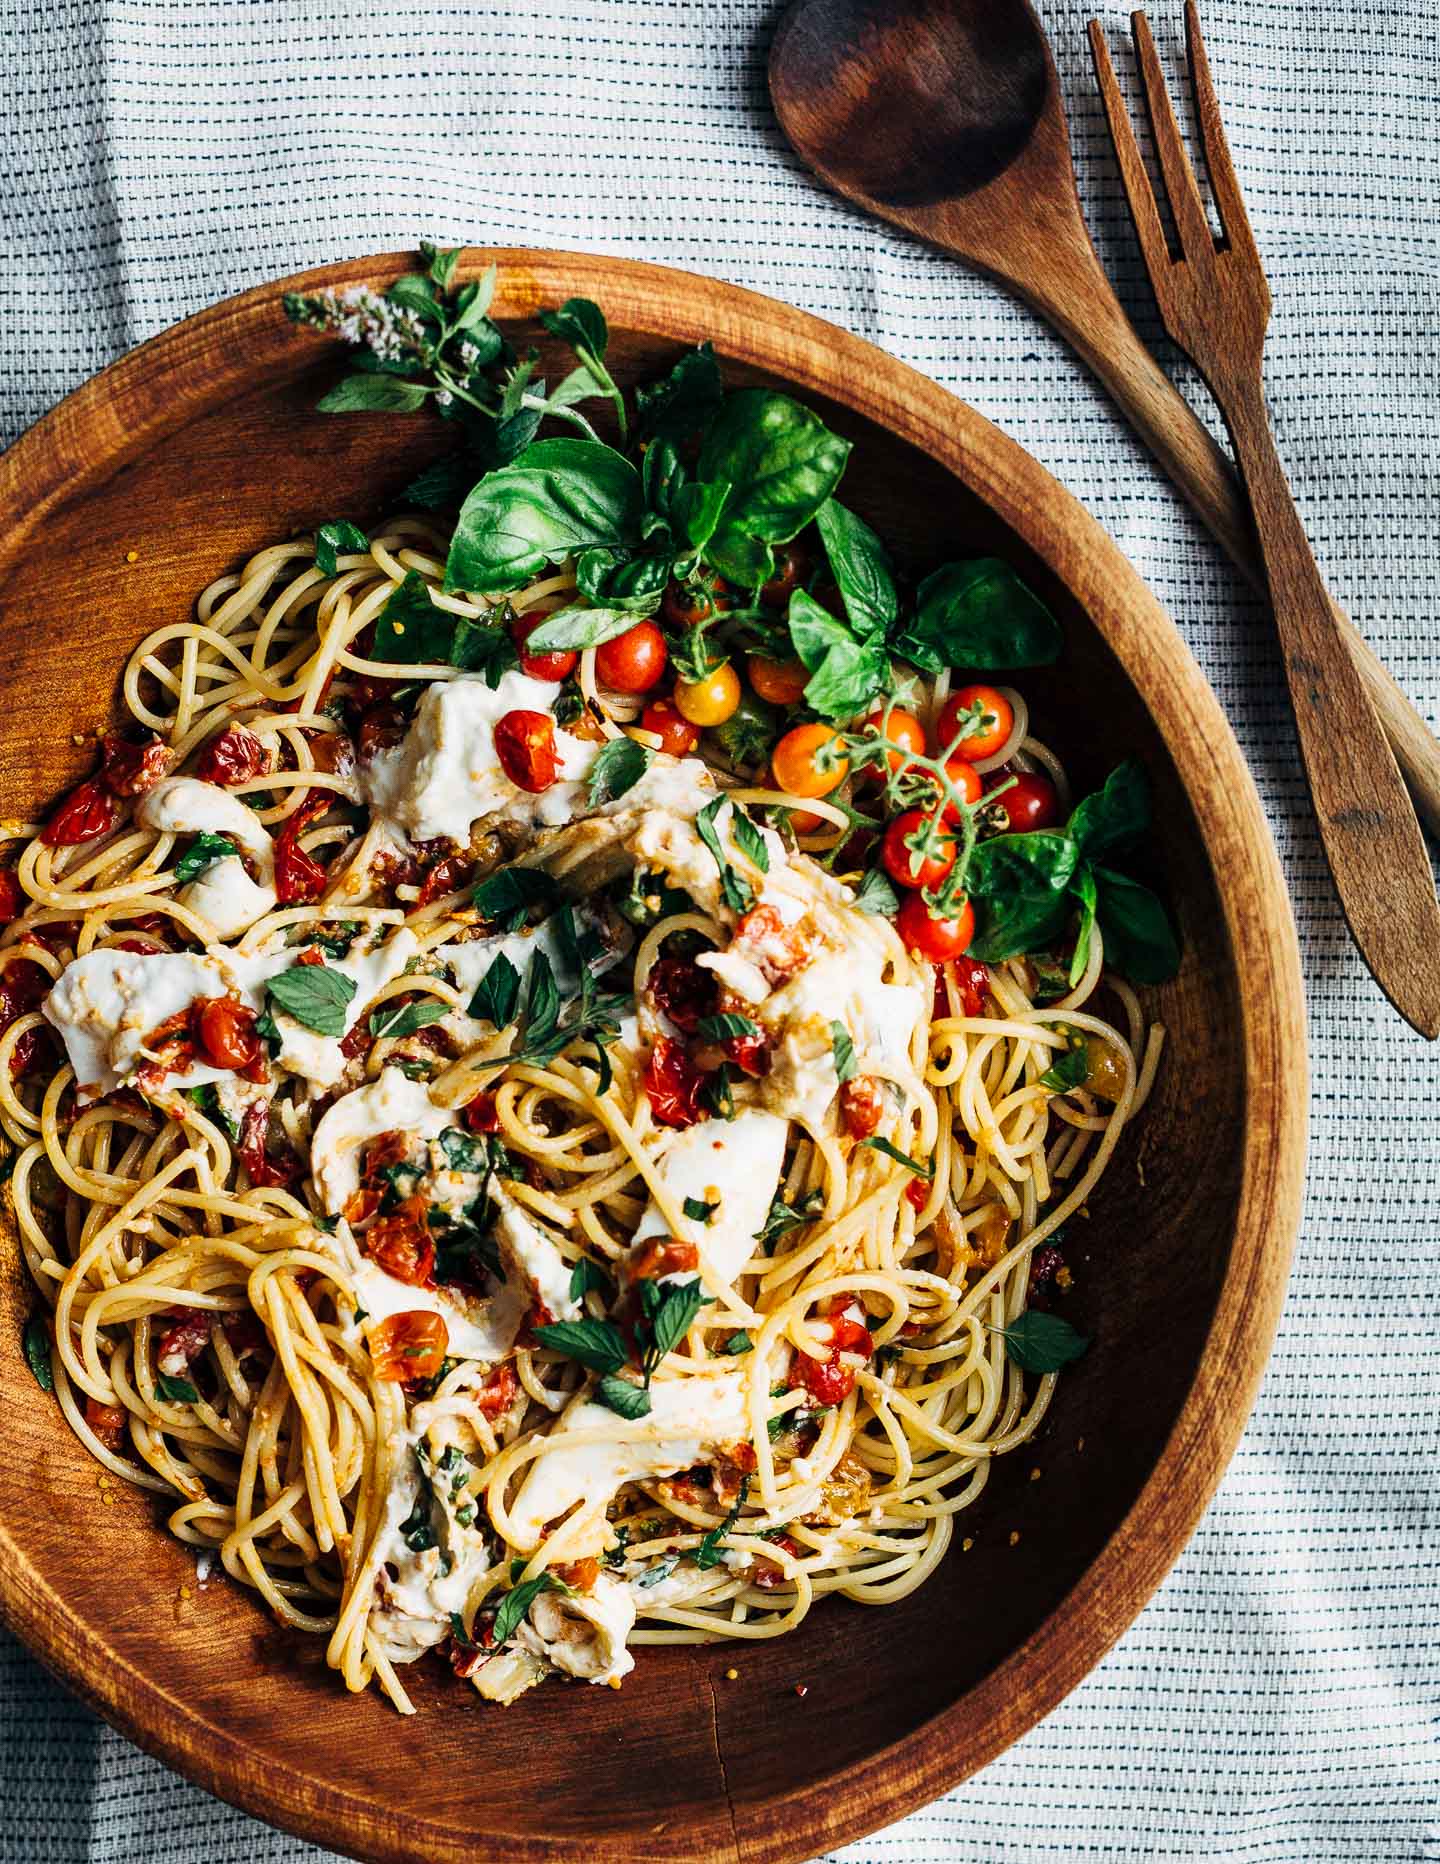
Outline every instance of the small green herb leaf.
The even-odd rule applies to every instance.
[[[368,1021],[369,1033],[376,1038],[396,1038],[414,1033],[441,1020],[448,1013],[448,1006],[435,1000],[417,1002],[394,1009],[381,1009],[372,1013]]]
[[[1039,1078],[1039,1084],[1057,1092],[1064,1093],[1082,1084],[1088,1075],[1089,1063],[1083,1040],[1078,1046],[1069,1046],[1057,1054],[1051,1064]]]
[[[937,672],[948,666],[997,672],[1050,664],[1058,658],[1064,641],[1055,618],[1008,564],[995,557],[945,565],[920,584],[915,612],[891,639],[892,651],[926,671]]]
[[[1136,881],[1107,868],[1096,867],[1097,894],[1096,917],[1104,942],[1106,963],[1135,983],[1151,985],[1165,982],[1174,977],[1180,967],[1180,946],[1164,907],[1154,893]]]
[[[852,1079],[856,1071],[856,1061],[853,1041],[845,1025],[838,1021],[832,1021],[830,1027],[832,1038],[832,1051],[837,1079],[842,1085]]]
[[[682,441],[706,427],[720,409],[723,394],[718,364],[711,344],[707,341],[681,357],[665,378],[638,389],[635,395],[641,436]]]
[[[209,831],[201,831],[175,864],[175,879],[182,884],[192,881],[218,861],[235,856],[238,852],[236,845],[229,836]]]
[[[614,1375],[608,1375],[600,1380],[594,1395],[597,1401],[625,1419],[638,1420],[650,1414],[652,1406],[648,1391],[642,1386]]]
[[[932,1162],[915,1160],[897,1148],[892,1142],[880,1136],[872,1136],[861,1141],[862,1145],[880,1152],[918,1177],[928,1180],[933,1179],[934,1167]]]
[[[639,782],[651,765],[656,754],[649,748],[626,735],[607,741],[592,764],[587,781],[589,804],[597,807],[610,802],[625,794]]]
[[[346,1010],[356,993],[356,982],[345,973],[324,965],[297,965],[270,978],[267,987],[269,995],[279,1008],[306,1028],[324,1036],[337,1037],[344,1035],[346,1027]]]
[[[369,551],[369,539],[361,528],[349,521],[332,521],[321,526],[316,534],[315,563],[322,576],[331,577],[337,575],[337,558],[339,553],[364,553]]]
[[[770,856],[763,834],[750,818],[738,807],[732,807],[731,830],[737,848],[763,875],[770,872]]]
[[[468,1006],[468,1014],[473,1018],[487,1020],[498,1030],[508,1027],[514,1021],[519,1003],[521,983],[520,973],[506,954],[502,951],[496,957],[477,986]]]
[[[319,412],[413,412],[422,407],[427,399],[427,390],[420,385],[386,374],[355,373],[345,377],[316,404]]]
[[[611,1321],[586,1318],[578,1321],[553,1323],[534,1328],[535,1339],[544,1347],[576,1360],[591,1369],[604,1374],[617,1372],[626,1362],[629,1356],[625,1338]]]
[[[691,1221],[708,1225],[711,1221],[715,1212],[719,1207],[718,1200],[713,1202],[686,1196],[682,1203],[683,1214]]]
[[[730,863],[720,840],[716,819],[727,798],[719,795],[698,813],[695,824],[698,835],[715,860],[720,873],[721,895],[726,905],[737,914],[746,912],[754,902],[754,891],[749,882],[735,872]]]
[[[885,874],[880,869],[871,869],[864,874],[855,892],[854,904],[859,911],[876,916],[892,916],[898,911],[900,902],[895,889]]]
[[[697,1025],[697,1033],[703,1041],[718,1043],[733,1038],[759,1037],[762,1033],[759,1025],[746,1016],[731,1012],[726,1012],[700,1018]]]
[[[719,1525],[704,1535],[693,1557],[695,1564],[704,1570],[708,1570],[719,1563],[724,1541],[739,1519],[748,1500],[751,1483],[750,1474],[744,1474],[741,1479],[736,1501]]]
[[[1009,1358],[1023,1370],[1035,1373],[1051,1373],[1081,1357],[1088,1348],[1089,1338],[1079,1333],[1063,1316],[1037,1309],[1028,1309],[1017,1317],[1016,1321],[1002,1332]]]
[[[476,886],[472,894],[472,903],[489,925],[500,931],[514,931],[524,923],[529,909],[537,905],[552,906],[560,894],[553,877],[541,869],[510,867],[490,875]]]
[[[647,1281],[641,1283],[642,1303],[646,1305],[646,1325],[648,1340],[642,1355],[642,1367],[647,1383],[666,1355],[683,1341],[701,1308],[713,1298],[705,1293],[699,1278],[687,1282],[659,1284]]]
[[[22,1331],[22,1346],[27,1365],[42,1390],[48,1393],[53,1392],[54,1386],[51,1362],[51,1344],[49,1330],[39,1315],[33,1315],[25,1321]]]
[[[606,1296],[609,1292],[609,1280],[601,1269],[590,1259],[583,1256],[577,1260],[572,1269],[569,1284],[569,1296],[572,1301],[580,1302],[588,1292],[594,1291]]]
[[[512,464],[487,473],[464,501],[451,542],[444,586],[477,594],[506,593],[537,577],[546,566],[594,545],[629,547],[639,542],[642,507],[639,473],[623,455],[597,441],[562,438],[536,441]]]
[[[496,1645],[502,1645],[510,1639],[526,1617],[535,1599],[545,1593],[553,1591],[571,1594],[573,1589],[550,1572],[546,1571],[529,1580],[523,1582],[504,1595],[495,1618],[493,1632]]]
[[[199,1394],[194,1384],[185,1379],[168,1375],[162,1375],[156,1378],[156,1391],[160,1397],[170,1402],[194,1405],[199,1402]]]

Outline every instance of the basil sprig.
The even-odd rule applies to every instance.
[[[356,981],[346,973],[325,965],[305,965],[297,964],[269,979],[266,987],[270,998],[281,1010],[312,1032],[332,1038],[343,1036],[346,1030],[346,1011],[357,990]]]

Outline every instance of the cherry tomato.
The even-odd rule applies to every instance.
[[[315,769],[331,774],[350,775],[355,767],[355,744],[344,730],[337,729],[333,731],[305,730],[303,734],[309,748],[311,761]]]
[[[108,734],[102,741],[103,756],[101,778],[114,795],[122,797],[138,797],[154,787],[165,775],[172,760],[170,751],[155,732],[147,732],[139,740]]]
[[[25,897],[15,874],[12,870],[0,870],[0,924],[7,923],[17,917],[24,908]]]
[[[715,578],[704,587],[684,584],[672,579],[665,589],[661,604],[661,613],[667,624],[677,629],[701,626],[732,606],[732,599]]]
[[[491,1372],[474,1396],[474,1401],[484,1416],[493,1420],[507,1413],[513,1405],[519,1390],[518,1379],[512,1366],[507,1362]]]
[[[704,1080],[678,1042],[662,1037],[655,1043],[644,1072],[643,1085],[656,1121],[664,1125],[686,1128],[701,1117],[699,1095]]]
[[[924,754],[926,750],[925,732],[920,720],[912,714],[897,707],[883,707],[870,715],[866,722],[868,726],[915,754]],[[907,760],[897,752],[887,752],[887,761],[890,771],[894,774]]]
[[[746,668],[751,687],[761,699],[774,704],[789,706],[798,704],[802,699],[811,674],[799,659],[776,660],[757,655],[747,657]]]
[[[905,1191],[906,1199],[917,1213],[923,1210],[929,1198],[931,1187],[929,1181],[918,1177],[913,1176]]]
[[[993,832],[1028,832],[1053,827],[1059,816],[1058,795],[1050,779],[1038,773],[997,771],[986,781],[986,787],[1009,785],[984,808],[984,827]]]
[[[405,736],[408,722],[397,706],[387,703],[382,703],[365,711],[359,720],[357,734],[359,756],[362,762],[368,761],[381,751],[399,744]]]
[[[673,703],[682,716],[694,725],[708,727],[721,725],[738,711],[741,695],[740,680],[733,666],[727,662],[714,668],[700,680],[693,682],[677,682],[673,694]]]
[[[269,754],[260,737],[241,726],[231,725],[209,741],[202,751],[194,771],[200,779],[232,788],[265,773],[269,766]]]
[[[285,821],[275,840],[274,870],[277,899],[282,904],[306,903],[317,899],[323,894],[327,881],[325,869],[298,843],[301,834],[317,817],[326,813],[334,800],[329,791],[313,791]]]
[[[420,885],[416,906],[421,908],[459,889],[464,883],[470,871],[471,863],[467,855],[452,855],[444,858],[427,871]]]
[[[665,671],[668,655],[663,635],[654,622],[647,620],[637,623],[623,634],[598,646],[595,651],[596,676],[602,684],[616,691],[628,693],[648,692],[658,683]]]
[[[839,1098],[841,1122],[846,1133],[857,1140],[871,1136],[878,1130],[884,1110],[883,1096],[879,1082],[875,1076],[856,1075],[842,1085]]]
[[[216,1067],[237,1070],[246,1069],[262,1057],[262,1045],[255,1026],[255,1013],[233,996],[198,1000],[192,1007],[192,1024],[197,1047],[205,1061]]]
[[[462,1109],[463,1123],[468,1130],[479,1133],[494,1133],[499,1131],[500,1124],[494,1092],[482,1091],[464,1105]]]
[[[515,709],[502,716],[494,728],[495,753],[504,773],[519,789],[538,795],[551,787],[560,774],[560,759],[555,740],[555,725],[552,715],[525,709]]]
[[[390,1276],[408,1285],[423,1286],[432,1281],[435,1252],[427,1224],[425,1198],[417,1194],[403,1201],[395,1210],[376,1218],[361,1240],[362,1251]]]
[[[533,654],[525,652],[525,642],[552,611],[539,611],[516,617],[511,626],[510,632],[520,655],[520,668],[523,673],[538,680],[560,682],[573,673],[578,664],[578,652],[570,650]]]
[[[1009,737],[1014,723],[1013,705],[996,689],[987,685],[970,685],[958,689],[946,702],[939,719],[937,734],[939,750],[948,751],[964,719],[977,704],[983,709],[979,727],[963,738],[953,754],[958,758],[972,763],[993,756],[1002,749]]]
[[[181,1376],[191,1363],[211,1343],[212,1317],[204,1312],[171,1309],[171,1313],[179,1316],[160,1338],[156,1353],[158,1369],[162,1374]]]
[[[830,768],[822,769],[817,764],[817,753],[838,736],[833,728],[818,722],[794,727],[780,738],[772,755],[772,768],[777,787],[788,794],[806,798],[821,798],[837,788],[849,772],[849,761],[841,757]]]
[[[812,559],[809,549],[797,539],[782,547],[776,554],[775,572],[762,586],[759,591],[760,602],[769,608],[782,609],[787,606],[792,592],[803,583],[811,568]]]
[[[303,1167],[297,1154],[290,1148],[271,1152],[267,1144],[269,1121],[269,1102],[255,1101],[248,1107],[242,1120],[240,1136],[235,1148],[254,1186],[292,1185],[302,1175]]]
[[[945,766],[948,778],[959,792],[964,802],[972,806],[981,799],[983,785],[979,773],[963,758],[958,756],[948,759]],[[953,817],[955,813],[952,806],[949,812]]]
[[[632,1283],[644,1280],[658,1280],[669,1275],[695,1272],[699,1265],[698,1249],[695,1243],[666,1236],[660,1236],[649,1240],[626,1260],[625,1274]]]
[[[938,887],[954,867],[956,848],[953,836],[944,833],[939,851],[923,857],[908,845],[909,838],[921,830],[928,818],[922,810],[911,809],[891,820],[884,834],[881,853],[882,863],[890,877],[901,886],[917,889]]]
[[[40,832],[40,841],[51,847],[74,846],[109,832],[119,824],[122,808],[113,793],[98,779],[91,779],[77,787],[66,797],[53,817]]]
[[[674,756],[688,755],[699,746],[700,728],[679,712],[670,698],[652,701],[645,706],[640,724],[644,730],[655,734],[660,740],[659,750]]]
[[[967,1016],[982,1016],[989,991],[990,974],[987,966],[982,960],[966,957],[955,962],[954,973],[960,996],[963,1014]]]
[[[376,1378],[408,1385],[431,1379],[441,1370],[449,1343],[447,1325],[442,1316],[427,1309],[394,1314],[380,1321],[368,1333],[368,1344]]]
[[[939,963],[962,956],[974,935],[974,915],[967,899],[961,903],[957,916],[944,918],[935,916],[920,892],[909,892],[903,900],[896,918],[896,928],[907,950],[930,962]]]
[[[648,974],[646,986],[658,1010],[683,1034],[695,1034],[702,1018],[713,1014],[717,1006],[718,981],[713,972],[699,966],[690,958],[662,957],[654,963]]]

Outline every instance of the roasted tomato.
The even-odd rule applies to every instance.
[[[786,1572],[779,1562],[761,1557],[757,1557],[749,1582],[762,1590],[772,1590],[788,1583]],[[794,1559],[802,1556],[801,1546],[787,1534],[775,1535],[771,1544]]]
[[[25,904],[25,896],[15,873],[9,869],[0,869],[0,924],[9,923],[23,911]]]
[[[16,1039],[10,1055],[10,1076],[16,1080],[43,1067],[52,1073],[58,1061],[59,1053],[52,1032],[43,1026],[35,1026],[20,1033]]]
[[[419,1194],[406,1199],[392,1211],[376,1218],[362,1240],[362,1249],[385,1273],[413,1287],[432,1283],[435,1253],[426,1218],[426,1202]]]
[[[125,798],[139,797],[156,786],[165,775],[172,761],[171,753],[157,733],[149,732],[137,739],[107,734],[102,740],[102,780],[115,796]]]
[[[377,1378],[408,1385],[434,1378],[441,1371],[448,1345],[448,1329],[442,1316],[426,1309],[393,1314],[379,1322],[368,1331],[368,1345]]]
[[[578,664],[579,654],[571,650],[534,654],[525,652],[525,644],[529,637],[553,611],[547,610],[516,617],[511,624],[510,633],[519,653],[521,671],[529,677],[544,681],[561,682],[574,672]]]
[[[463,1106],[462,1113],[463,1123],[470,1131],[485,1134],[499,1132],[500,1126],[495,1093],[483,1090]]]
[[[475,1401],[482,1414],[493,1420],[509,1411],[514,1402],[519,1390],[518,1380],[512,1366],[507,1362],[491,1372],[475,1396]]]
[[[304,733],[314,769],[331,774],[348,775],[354,770],[356,757],[355,744],[347,733],[338,729],[333,731],[308,730]]]
[[[326,871],[299,843],[299,837],[314,821],[329,810],[334,800],[331,792],[320,790],[309,793],[292,815],[286,818],[274,842],[274,867],[277,898],[280,904],[287,905],[312,902],[323,895],[327,882]]]
[[[787,1381],[791,1389],[804,1388],[818,1404],[828,1406],[839,1404],[852,1391],[855,1381],[855,1369],[842,1361],[842,1353],[858,1354],[868,1359],[873,1351],[873,1340],[868,1330],[858,1322],[842,1315],[829,1318],[831,1344],[829,1356],[823,1361],[798,1352],[792,1362]]]
[[[714,974],[687,958],[662,957],[651,967],[646,983],[656,1006],[675,1028],[688,1035],[695,1034],[701,1019],[714,1013],[717,1007],[718,985]]]
[[[417,906],[423,907],[461,888],[469,875],[472,864],[466,855],[452,855],[444,858],[429,869],[420,885]]]
[[[645,1280],[657,1280],[674,1273],[694,1273],[699,1267],[698,1249],[694,1243],[670,1237],[656,1237],[648,1240],[627,1262],[626,1273],[629,1280],[635,1283]]]
[[[913,1175],[905,1190],[905,1197],[917,1213],[922,1212],[929,1199],[931,1188],[929,1181]]]
[[[684,1127],[692,1124],[701,1117],[700,1094],[704,1080],[679,1042],[663,1037],[655,1043],[644,1072],[643,1083],[655,1120],[666,1126]]]
[[[876,1076],[857,1075],[844,1083],[840,1090],[840,1114],[845,1133],[857,1140],[869,1137],[877,1131],[881,1121],[884,1106],[882,1086]]]
[[[118,1453],[124,1446],[126,1431],[127,1413],[122,1408],[102,1403],[88,1396],[85,1405],[85,1421],[102,1445],[113,1453]]]
[[[195,767],[196,777],[226,787],[234,787],[266,773],[270,765],[270,754],[262,739],[242,726],[232,724],[212,738],[203,749]]]
[[[555,738],[555,721],[550,714],[524,709],[515,709],[502,716],[493,730],[496,756],[506,777],[519,788],[529,793],[542,793],[553,785],[560,773],[560,757]]]
[[[192,1006],[192,1029],[197,1048],[204,1060],[216,1067],[244,1071],[251,1069],[263,1058],[262,1044],[256,1029],[256,1013],[233,996],[197,1000]]]
[[[991,977],[988,967],[982,960],[965,957],[954,961],[954,976],[960,993],[962,1013],[969,1018],[984,1015]]]
[[[303,1175],[303,1164],[293,1150],[287,1146],[276,1148],[273,1152],[268,1149],[269,1109],[267,1103],[256,1101],[246,1109],[236,1150],[254,1186],[285,1186],[293,1184]]]
[[[366,710],[360,717],[357,734],[358,754],[362,762],[368,761],[382,751],[393,747],[401,742],[407,730],[407,720],[398,707],[388,703],[380,703]]]
[[[179,1316],[160,1338],[156,1355],[157,1368],[162,1375],[181,1377],[193,1361],[209,1345],[214,1317],[206,1312],[182,1309],[171,1311]]]
[[[121,803],[99,777],[81,784],[64,799],[55,814],[40,832],[40,839],[46,846],[57,847],[78,845],[109,832],[118,825],[122,814]]]

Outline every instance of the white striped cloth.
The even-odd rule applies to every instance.
[[[978,1779],[841,1855],[847,1863],[1204,1859],[1213,1864],[1345,1864],[1439,1858],[1437,1527],[1440,1523],[1440,1062],[1384,1006],[1347,941],[1313,830],[1268,625],[1116,416],[1054,338],[996,290],[823,195],[786,151],[768,111],[764,63],[776,9],[766,0],[409,0],[4,0],[0,432],[11,439],[62,394],[131,345],[216,298],[315,261],[415,243],[536,244],[641,256],[742,281],[840,322],[943,381],[1009,430],[1088,503],[1145,574],[1203,661],[1254,767],[1296,901],[1310,1002],[1314,1073],[1309,1196],[1289,1300],[1272,1368],[1240,1452],[1200,1531],[1151,1606],[1085,1685]],[[1312,540],[1337,592],[1434,724],[1440,708],[1436,534],[1440,529],[1440,183],[1437,0],[1205,0],[1205,24],[1231,139],[1276,300],[1268,381],[1275,421]],[[19,1861],[293,1864],[325,1855],[218,1805],[99,1725],[11,1643],[0,1644],[0,1858]],[[1156,328],[1089,76],[1080,0],[1044,0],[1073,115],[1083,197],[1111,272],[1150,336]],[[1179,0],[1152,8],[1164,49],[1178,42]],[[1122,8],[1099,9],[1118,38]]]

